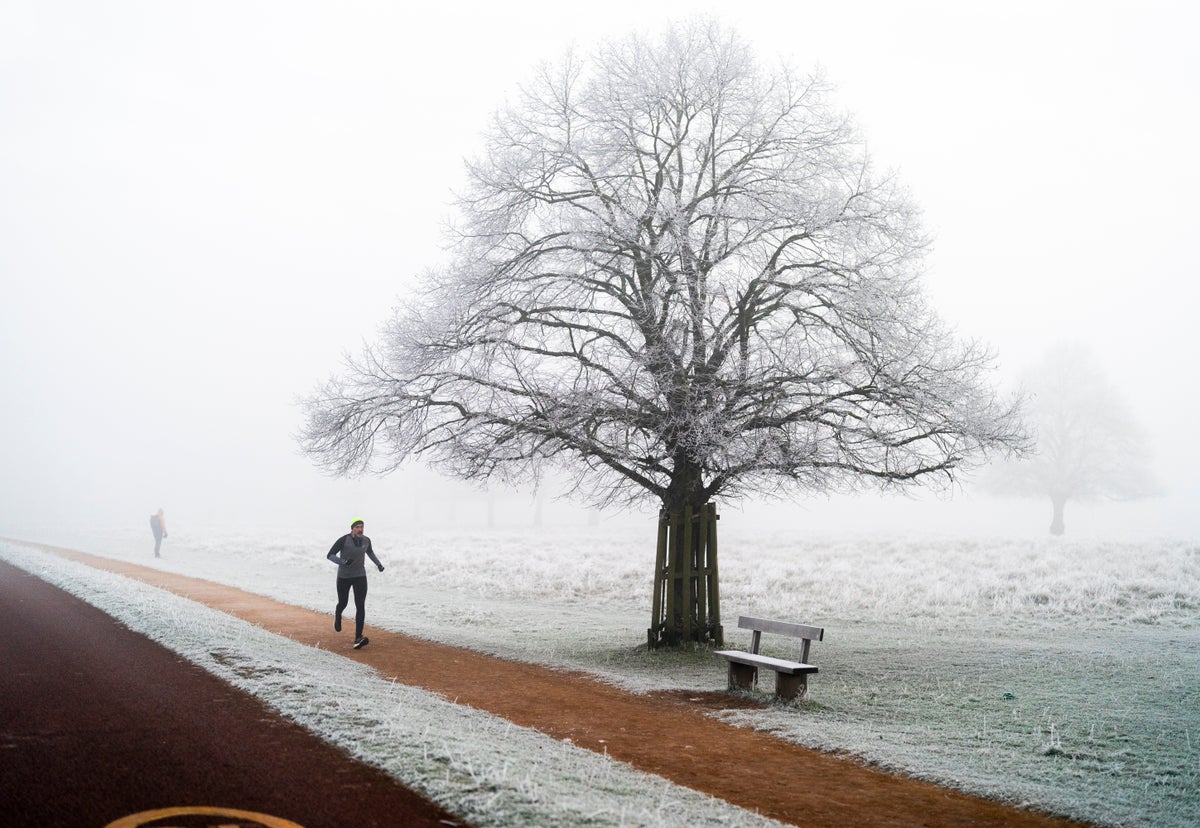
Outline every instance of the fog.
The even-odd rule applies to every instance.
[[[880,167],[895,168],[921,206],[935,242],[926,279],[933,304],[961,334],[989,342],[1001,356],[998,382],[1011,385],[1048,347],[1064,339],[1084,342],[1099,357],[1149,433],[1163,496],[1135,504],[1068,505],[1067,534],[1200,536],[1194,429],[1195,192],[1200,184],[1200,60],[1192,42],[1200,12],[1182,3],[1018,3],[987,10],[950,3],[768,3],[666,2],[446,4],[413,11],[386,3],[75,3],[16,0],[0,10],[0,535],[54,542],[66,533],[142,523],[161,506],[171,527],[288,527],[335,535],[355,514],[393,524],[533,524],[631,516],[591,516],[543,491],[481,493],[416,466],[385,479],[332,480],[299,455],[294,436],[302,419],[296,402],[361,347],[442,251],[441,223],[486,119],[538,64],[578,47],[703,10],[737,30],[765,61],[778,57],[803,70],[820,65],[861,127]],[[1049,503],[996,500],[976,493],[965,487],[920,500],[868,496],[726,506],[726,513],[830,531],[972,531],[1044,534]]]

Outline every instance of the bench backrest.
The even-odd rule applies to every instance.
[[[808,659],[810,642],[823,640],[823,628],[800,624],[744,616],[740,616],[738,620],[739,628],[752,630],[751,652],[758,654],[762,631],[801,639],[801,652],[800,661],[806,663]]]

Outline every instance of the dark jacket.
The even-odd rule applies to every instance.
[[[356,539],[351,534],[346,534],[334,542],[327,555],[327,559],[339,565],[338,578],[366,577],[365,560],[368,556],[378,569],[382,570],[383,566],[374,553],[370,539],[364,535]]]

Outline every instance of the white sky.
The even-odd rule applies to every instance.
[[[1167,498],[1121,513],[1146,532],[1200,533],[1195,428],[1195,203],[1200,180],[1198,12],[1187,2],[1016,2],[981,10],[976,4],[859,2],[729,2],[447,3],[411,12],[398,3],[198,2],[0,2],[0,534],[30,537],[54,524],[139,521],[160,505],[178,520],[241,525],[343,521],[348,514],[399,507],[429,517],[431,492],[452,490],[423,471],[384,481],[328,481],[296,453],[297,398],[307,393],[376,330],[399,296],[440,256],[440,222],[486,118],[540,61],[557,59],[567,48],[705,10],[739,31],[765,60],[780,58],[801,69],[822,66],[861,126],[881,167],[895,167],[920,203],[937,242],[927,267],[932,301],[961,332],[992,343],[1009,378],[1061,337],[1083,340],[1105,361],[1152,435]],[[859,522],[926,514],[893,504],[858,511]],[[1048,507],[1036,503],[1038,527],[1049,521]]]

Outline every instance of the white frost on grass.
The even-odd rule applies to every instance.
[[[802,704],[726,714],[728,719],[811,746],[852,753],[884,766],[966,790],[1111,826],[1200,826],[1200,550],[1198,543],[920,538],[803,538],[744,529],[733,519],[722,524],[720,553],[722,598],[727,644],[746,647],[749,637],[735,627],[738,613],[823,625],[827,640],[814,645],[811,659],[822,671],[810,681],[811,698]],[[373,537],[388,572],[372,574],[367,623],[519,660],[583,670],[630,690],[721,690],[725,684],[724,665],[704,650],[646,651],[653,544],[652,525],[646,534],[607,530],[445,532]],[[332,610],[334,569],[323,557],[332,538],[314,539],[264,531],[257,539],[174,529],[160,560],[151,557],[148,533],[81,539],[72,544],[91,552],[238,586],[290,603],[326,612]],[[767,637],[765,651],[793,655],[791,645]]]
[[[479,826],[677,826],[681,825],[770,826],[780,824],[604,757],[477,710],[448,702],[435,694],[382,679],[373,669],[321,649],[308,647],[160,589],[10,543],[0,542],[0,557],[89,602],[132,629],[160,643],[252,695],[353,756],[385,770],[395,778]]]

